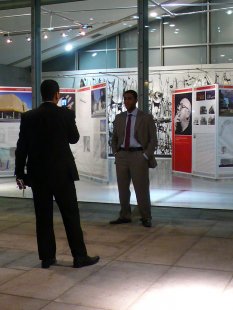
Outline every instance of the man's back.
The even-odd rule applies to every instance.
[[[61,108],[50,102],[45,102],[38,108],[22,115],[19,142],[18,140],[17,149],[18,154],[23,154],[27,155],[27,171],[30,178],[37,178],[40,176],[52,176],[61,177],[65,174],[70,174],[73,179],[78,179],[78,175],[73,156],[68,143],[76,143],[80,137],[75,122],[75,117],[74,112],[65,108]],[[21,156],[16,156],[16,172],[21,169],[26,159]]]

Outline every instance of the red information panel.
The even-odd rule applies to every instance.
[[[176,90],[173,95],[172,102],[172,113],[173,117],[172,136],[173,137],[172,142],[173,149],[172,152],[172,170],[179,172],[192,173],[192,89],[184,89],[182,90]]]

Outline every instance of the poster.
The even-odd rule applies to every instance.
[[[172,103],[172,120],[173,118],[172,135],[173,139],[172,140],[173,151],[172,160],[172,169],[178,172],[191,173],[192,169],[192,89],[183,89],[174,91]]]
[[[15,154],[16,145],[18,138],[19,130],[21,114],[31,109],[32,107],[32,97],[31,88],[15,87],[0,87],[0,176],[14,176]]]

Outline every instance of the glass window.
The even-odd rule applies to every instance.
[[[205,64],[207,60],[206,57],[206,47],[186,47],[182,48],[166,48],[164,51],[164,65],[168,66],[169,65],[178,65],[199,64]]]
[[[160,22],[158,21],[154,21],[150,23],[149,24],[149,47],[155,47],[160,45]]]
[[[163,20],[164,28],[164,45],[172,45],[191,44],[206,43],[207,38],[206,35],[207,23],[206,14],[200,14],[202,13],[198,14],[178,16],[174,18],[167,18]]]
[[[115,49],[116,47],[116,38],[115,36],[110,38],[109,38],[105,40],[103,40],[94,44],[87,46],[86,50],[93,50],[110,49]]]
[[[97,69],[101,69],[116,68],[116,51],[101,51],[97,52],[93,51],[94,52],[88,52],[84,51],[79,53],[79,68],[80,70]]]
[[[137,29],[132,29],[134,30],[127,31],[120,34],[120,48],[137,48],[138,46],[138,33]]]
[[[149,66],[151,67],[156,66],[160,66],[161,64],[161,56],[160,49],[150,49],[149,52]]]
[[[229,42],[233,42],[233,34],[232,30],[233,24],[233,9],[228,9],[230,10],[219,10],[211,13],[211,42],[214,43]],[[217,9],[222,8],[227,8],[230,4],[229,5],[226,3],[231,3],[231,7],[232,7],[232,1],[230,0],[226,0],[228,1],[224,1],[223,0],[224,4],[212,6],[211,8]],[[221,2],[214,0],[216,1],[211,1],[212,3]]]
[[[120,53],[120,68],[124,68],[137,67],[137,59],[138,55],[137,50],[121,50]]]
[[[71,53],[62,55],[58,57],[52,59],[48,61],[43,62],[42,65],[42,70],[43,72],[60,71],[67,71],[71,70],[71,71],[76,69],[75,66],[75,53],[73,52]]]
[[[211,63],[232,63],[233,61],[233,45],[231,46],[212,46],[211,49]]]

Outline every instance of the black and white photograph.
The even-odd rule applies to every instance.
[[[102,119],[104,120],[100,120],[100,132],[105,132],[106,134],[106,119]]]
[[[90,152],[90,136],[83,136],[83,152]]]
[[[174,119],[175,133],[177,135],[191,135],[192,133],[192,93],[184,93],[180,94],[176,94],[175,97],[175,115]]]
[[[200,106],[200,114],[202,115],[203,114],[207,114],[207,107],[205,106]]]

